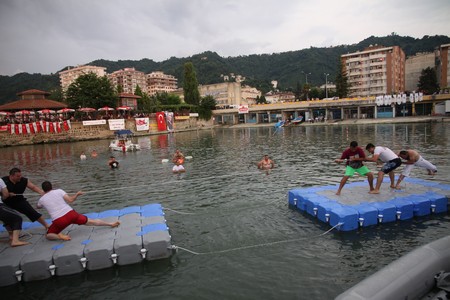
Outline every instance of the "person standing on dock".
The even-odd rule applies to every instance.
[[[364,151],[361,147],[358,147],[358,143],[356,141],[352,141],[349,148],[346,149],[342,154],[340,159],[336,159],[335,162],[340,163],[344,162],[346,159],[346,168],[344,176],[341,181],[338,189],[335,195],[340,195],[342,189],[349,178],[353,176],[356,171],[359,175],[368,176],[369,188],[370,186],[370,191],[374,191],[373,182],[373,173],[364,165],[362,161],[358,161],[356,160],[350,161],[350,159],[360,158],[365,159],[366,157]]]
[[[105,226],[116,227],[120,225],[119,221],[109,223],[99,219],[90,219],[84,215],[80,214],[71,208],[67,203],[72,203],[76,200],[78,196],[83,195],[83,192],[79,191],[75,194],[71,196],[61,189],[54,190],[50,181],[44,181],[42,184],[42,189],[45,193],[39,200],[37,204],[38,208],[44,207],[48,212],[52,219],[52,223],[47,232],[46,238],[50,240],[71,240],[70,236],[61,233],[65,228],[72,224],[92,226]]]
[[[355,160],[377,162],[379,158],[384,164],[381,169],[378,173],[377,181],[375,189],[368,193],[375,194],[379,194],[381,185],[385,174],[389,174],[389,177],[391,182],[390,187],[395,189],[395,181],[394,170],[400,166],[402,162],[400,158],[389,148],[380,146],[376,146],[371,143],[366,145],[366,150],[373,155],[371,158],[357,159],[350,159]]]
[[[23,195],[26,189],[28,188],[37,193],[43,196],[44,192],[40,188],[35,185],[27,178],[23,177],[20,169],[16,168],[12,168],[9,173],[9,175],[2,178],[7,187],[9,193],[9,197],[3,201],[6,205],[15,210],[25,215],[33,222],[37,221],[41,224],[47,229],[49,227],[42,215],[33,208]]]
[[[6,185],[2,179],[0,179],[0,188],[1,192],[0,207],[0,221],[2,221],[5,227],[9,234],[10,244],[13,248],[14,247],[30,244],[27,242],[22,241],[18,238],[22,229],[22,217],[14,210],[10,208],[3,203],[1,199],[6,199],[10,196]]]
[[[429,175],[434,175],[437,171],[437,167],[426,160],[415,150],[403,150],[399,152],[398,156],[404,160],[405,160],[404,164],[406,164],[399,178],[395,187],[397,189],[401,189],[400,184],[405,177],[409,177],[410,173],[414,166],[421,167],[427,169]]]

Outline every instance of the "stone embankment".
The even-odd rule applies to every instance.
[[[83,126],[83,122],[71,122],[71,128],[67,131],[63,131],[59,133],[50,133],[22,134],[18,135],[7,132],[0,132],[0,147],[6,147],[13,146],[52,143],[69,142],[78,141],[108,139],[114,138],[114,130],[110,130],[107,124],[105,125],[97,125]],[[175,123],[175,131],[178,132],[212,127],[212,123],[192,119],[180,121]],[[163,134],[167,133],[167,131],[158,131],[156,123],[150,123],[150,130],[136,132],[135,121],[132,119],[125,122],[125,129],[131,130],[135,136],[141,136]]]

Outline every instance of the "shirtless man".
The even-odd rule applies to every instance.
[[[90,219],[84,215],[80,214],[71,208],[67,203],[72,203],[76,200],[78,196],[84,194],[80,191],[70,197],[67,193],[60,189],[53,190],[52,185],[49,181],[44,181],[42,184],[42,189],[45,193],[39,200],[37,204],[38,208],[44,207],[48,212],[52,219],[52,223],[48,229],[46,236],[47,239],[52,240],[71,240],[70,236],[61,233],[66,227],[72,224],[95,226],[105,226],[116,227],[120,225],[118,221],[110,223],[99,219]]]
[[[366,146],[366,150],[373,155],[371,158],[353,158],[349,161],[368,161],[377,162],[379,158],[384,164],[381,169],[378,173],[377,181],[375,189],[368,192],[371,194],[379,194],[381,185],[385,174],[389,174],[389,176],[391,183],[390,187],[395,189],[395,183],[394,170],[401,165],[401,159],[390,149],[386,147],[377,146],[370,143]]]
[[[273,169],[275,165],[273,161],[270,159],[268,155],[264,155],[263,159],[259,162],[258,163],[258,169],[266,170],[271,169]]]
[[[185,158],[183,154],[180,150],[177,149],[174,154],[172,160],[173,163],[177,163],[177,161],[180,161],[182,165],[182,162],[183,164]]]
[[[414,166],[421,167],[427,169],[429,175],[434,175],[437,171],[437,167],[426,160],[415,150],[403,150],[399,152],[398,156],[405,160],[406,160],[404,169],[399,178],[396,185],[396,189],[401,189],[400,184],[405,177],[409,177],[410,173]]]

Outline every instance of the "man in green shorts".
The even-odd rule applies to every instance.
[[[340,185],[335,195],[340,195],[342,189],[346,182],[347,182],[348,178],[353,176],[355,172],[368,177],[369,187],[370,187],[370,191],[374,191],[373,182],[373,174],[367,167],[363,165],[362,161],[357,160],[349,161],[354,158],[358,158],[365,159],[365,154],[363,149],[359,147],[356,141],[352,141],[349,148],[344,151],[340,159],[336,159],[335,162],[340,163],[344,162],[346,159],[346,167],[345,174],[340,183]]]

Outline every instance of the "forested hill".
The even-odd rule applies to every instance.
[[[356,44],[322,48],[313,47],[301,50],[279,53],[230,57],[221,57],[217,53],[209,51],[184,58],[171,58],[161,62],[156,62],[150,59],[109,61],[105,60],[98,60],[85,64],[106,67],[108,73],[132,66],[137,70],[147,73],[159,70],[177,77],[179,81],[179,86],[182,86],[183,66],[185,62],[191,61],[194,65],[199,83],[204,84],[218,83],[222,81],[221,75],[238,74],[246,78],[245,83],[259,88],[266,92],[270,87],[270,81],[277,80],[281,89],[295,89],[298,82],[305,84],[305,74],[312,73],[308,77],[308,83],[319,86],[325,83],[325,73],[329,74],[328,81],[333,82],[336,75],[340,55],[360,51],[370,45],[399,46],[404,50],[407,57],[420,52],[431,52],[441,45],[450,43],[450,38],[446,36],[425,36],[419,39],[410,37],[404,37],[394,34],[380,38],[372,36]],[[22,73],[11,76],[0,76],[0,104],[17,100],[16,93],[29,89],[39,89],[54,93],[59,87],[59,77],[58,72],[48,75]]]

